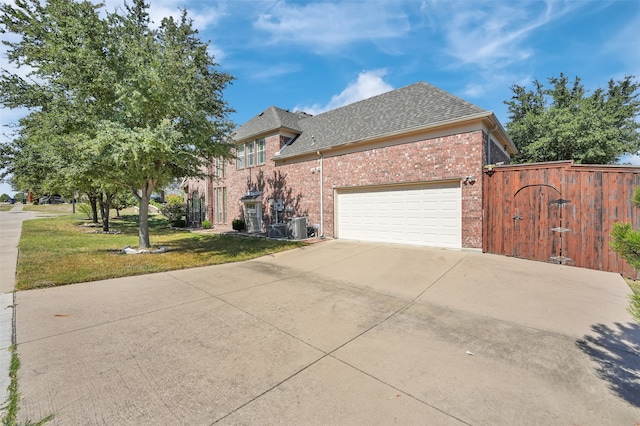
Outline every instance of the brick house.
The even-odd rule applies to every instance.
[[[483,167],[500,162],[508,163],[516,148],[493,113],[478,107],[424,82],[411,85],[314,116],[301,112],[292,112],[271,106],[238,128],[233,135],[237,158],[233,163],[219,164],[210,171],[211,178],[204,180],[189,180],[185,186],[191,221],[196,224],[205,217],[217,227],[227,227],[234,218],[245,218],[249,232],[262,232],[293,217],[307,217],[307,226],[315,226],[319,235],[336,238],[389,242],[451,248],[482,248]]]

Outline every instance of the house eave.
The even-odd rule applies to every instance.
[[[234,144],[237,144],[269,136],[283,131],[288,132],[295,134],[299,134],[301,131],[298,129],[289,128],[289,127],[283,126],[279,127],[262,131],[251,134],[240,139],[236,139],[232,134],[232,140]]]
[[[518,150],[506,131],[500,122],[492,111],[490,111],[485,118],[489,120],[489,124],[490,134],[497,134],[501,140],[505,143],[505,150],[512,156],[518,153]]]
[[[497,123],[497,131],[501,131],[501,137],[505,139],[510,148],[517,152],[515,146],[506,133],[500,124],[492,111],[483,111],[483,112],[458,118],[445,120],[395,131],[355,140],[340,144],[318,149],[311,149],[306,151],[288,155],[282,155],[279,150],[276,156],[271,157],[273,161],[285,160],[312,155],[316,155],[319,153],[325,153],[351,146],[368,143],[380,140],[389,139],[404,135],[408,135],[421,133],[441,128],[451,127],[462,124],[475,121],[488,119],[492,122]]]

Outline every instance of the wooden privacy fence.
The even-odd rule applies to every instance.
[[[631,223],[634,229],[640,229],[640,209],[633,206],[631,199],[635,188],[640,186],[640,167],[625,166],[575,165],[570,161],[501,166],[486,170],[483,179],[484,196],[483,251],[492,253],[620,273],[626,277],[640,278],[640,272],[633,269],[609,247],[611,229],[615,222]]]

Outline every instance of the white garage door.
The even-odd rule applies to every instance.
[[[405,186],[369,189],[365,188],[343,189],[337,192],[337,237],[343,239],[395,243],[452,248],[461,248],[461,193],[460,182],[452,182],[427,184],[416,186]]]

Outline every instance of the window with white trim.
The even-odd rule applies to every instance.
[[[217,223],[227,223],[227,212],[226,214],[227,206],[227,192],[226,187],[220,187],[214,189],[214,196],[216,200],[215,207],[215,219]]]
[[[261,165],[266,163],[266,146],[264,138],[263,138],[256,140],[257,150],[257,165]]]
[[[243,144],[239,144],[236,149],[237,163],[237,169],[241,169],[245,167],[245,145]]]
[[[224,178],[226,175],[226,162],[225,160],[220,158],[215,160],[213,174],[215,178]]]
[[[266,164],[266,144],[264,138],[263,138],[237,145],[236,151],[237,155],[237,169],[241,169],[247,167],[252,167],[258,165],[262,165]]]
[[[255,164],[255,144],[252,140],[252,142],[247,142],[245,147],[246,155],[246,167],[253,167]]]

